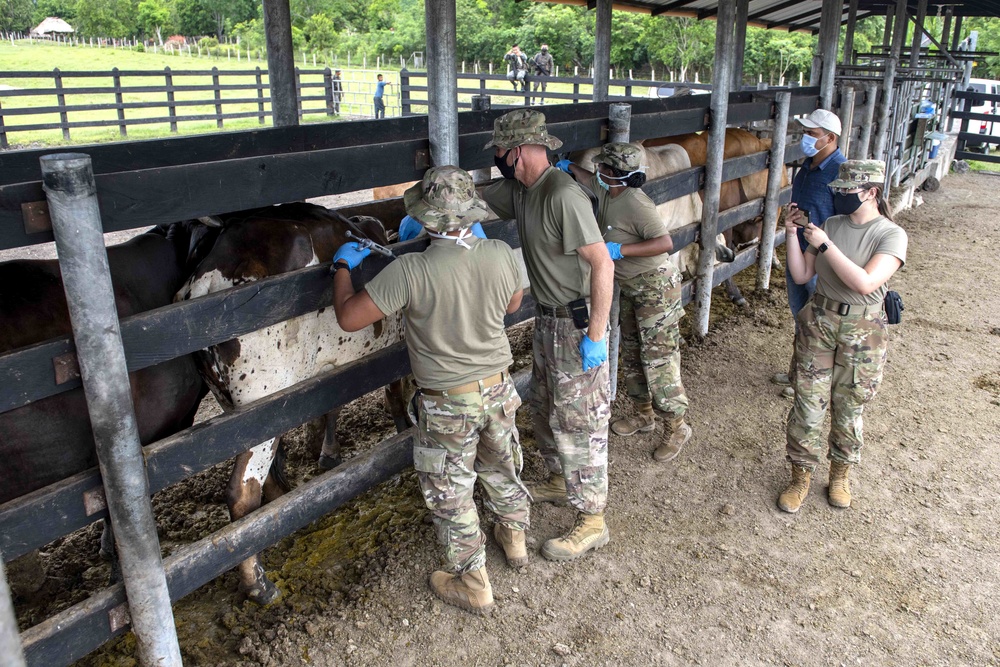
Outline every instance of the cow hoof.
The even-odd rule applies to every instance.
[[[733,299],[733,303],[738,307],[742,308],[746,308],[748,305],[748,303],[744,297],[741,296]]]
[[[342,459],[340,456],[332,457],[325,454],[321,454],[318,460],[319,467],[325,470],[331,470],[337,467],[342,463]]]
[[[244,594],[248,600],[262,606],[266,606],[274,602],[280,597],[281,593],[279,589],[272,583],[265,578],[258,581],[253,585],[248,587],[240,583],[240,592]]]

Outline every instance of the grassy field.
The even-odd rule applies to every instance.
[[[184,71],[217,69],[247,73],[220,77],[221,84],[255,84],[255,69],[260,66],[265,84],[267,80],[266,61],[158,54],[108,48],[21,42],[0,42],[0,105],[10,148],[74,144],[124,140],[117,125],[71,129],[70,141],[65,141],[60,129],[16,131],[18,127],[60,122],[60,115],[57,111],[20,115],[18,111],[58,106],[56,93],[26,95],[21,91],[54,88],[53,78],[4,78],[4,72],[49,71],[58,68],[64,75],[63,88],[112,88],[111,69],[159,72],[170,66],[174,86],[205,86],[213,84],[211,75],[183,75]],[[303,122],[323,122],[371,117],[376,70],[342,67],[345,93],[339,116],[326,116],[322,100],[307,101],[304,108],[318,112],[304,114]],[[253,117],[224,120],[224,130],[249,129],[260,127],[255,89],[221,91],[222,113],[250,113]],[[175,102],[205,102],[176,108],[178,117],[215,114],[215,104],[212,90],[175,92]],[[66,95],[66,105],[115,105],[114,92],[87,92]],[[525,101],[523,95],[515,95],[506,81],[489,81],[493,105],[520,105]],[[168,121],[127,127],[128,139],[137,139],[170,136]],[[99,109],[67,112],[68,122],[117,121],[116,108]],[[387,116],[397,116],[401,112],[398,86],[399,72],[384,67],[385,79],[394,84],[386,89]],[[191,120],[178,122],[179,133],[220,132],[215,120]],[[165,78],[158,73],[154,76],[121,77],[122,88],[164,86]],[[166,92],[123,92],[124,103],[166,103]],[[124,110],[127,119],[166,118],[169,113],[164,105]],[[413,113],[426,113],[426,93],[412,93]],[[110,76],[94,78],[72,78],[66,75],[74,71],[108,71]],[[573,93],[572,84],[549,83],[548,92]],[[301,75],[303,83],[322,83],[322,73]],[[323,95],[323,88],[305,88],[304,96]],[[638,84],[633,93],[644,95],[647,87]],[[611,95],[625,94],[623,88],[611,87]],[[469,103],[472,94],[460,94],[459,101]],[[580,85],[580,93],[586,95],[591,92],[590,86]],[[303,70],[323,70],[322,63],[313,69],[311,62]],[[475,87],[470,80],[460,82],[461,87]]]

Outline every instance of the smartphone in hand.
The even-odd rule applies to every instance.
[[[794,224],[799,227],[806,228],[810,223],[808,211],[801,209],[796,209],[799,211],[800,215],[799,219],[792,224]]]

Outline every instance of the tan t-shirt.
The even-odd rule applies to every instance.
[[[365,288],[377,307],[386,315],[402,309],[405,323],[405,334],[412,371],[419,387],[441,390],[485,378],[507,369],[513,361],[504,323],[506,309],[513,295],[520,287],[521,276],[518,264],[510,247],[500,240],[469,237],[465,241],[472,247],[468,250],[449,240],[435,238],[424,252],[403,255],[383,269]]]
[[[582,246],[603,242],[589,198],[571,176],[555,168],[548,168],[529,189],[514,179],[504,179],[483,190],[482,197],[501,219],[516,219],[522,246],[524,260],[534,298],[541,304],[552,307],[565,305],[582,297],[590,297],[591,267],[576,251]]]
[[[854,224],[847,215],[837,215],[827,219],[824,228],[833,245],[858,266],[863,267],[877,254],[885,254],[897,258],[905,264],[908,241],[906,232],[893,222],[881,216],[864,225]],[[807,250],[817,255],[815,266],[817,281],[816,292],[829,299],[843,303],[858,305],[878,305],[883,301],[888,288],[887,282],[870,294],[862,295],[846,286],[836,274],[825,255],[811,247]]]
[[[590,177],[588,185],[597,195],[599,203],[598,214],[598,224],[605,241],[623,244],[632,244],[666,235],[667,231],[656,210],[655,203],[643,192],[635,188],[625,188],[623,193],[614,198],[598,184],[596,174]],[[615,278],[620,281],[627,280],[659,267],[669,260],[669,253],[647,257],[627,257],[615,261]]]

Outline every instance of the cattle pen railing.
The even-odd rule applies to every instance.
[[[104,231],[122,230],[418,179],[428,166],[427,117],[407,117],[376,122],[326,124],[85,147],[93,162]],[[406,349],[398,345],[211,419],[145,447],[144,458],[151,492],[164,488],[409,373]],[[330,304],[332,288],[327,266],[319,265],[122,319],[121,334],[129,371],[151,366]],[[319,476],[237,522],[175,552],[163,561],[171,598],[174,602],[243,560],[411,465],[411,432],[391,438],[339,468]],[[0,552],[8,560],[107,516],[99,472],[95,468],[0,506]],[[68,665],[129,628],[124,588],[119,583],[21,633],[22,642],[29,665]],[[29,245],[52,240],[45,198],[39,180],[39,157],[53,151],[19,151],[0,155],[0,249]],[[81,386],[74,369],[74,344],[69,335],[0,355],[0,412]],[[710,96],[634,102],[630,130],[632,140],[705,130]],[[563,139],[567,152],[600,145],[608,133],[608,103],[547,107],[550,132]],[[737,124],[807,113],[817,107],[818,89],[801,89],[791,93],[730,95],[729,122]],[[472,170],[492,165],[492,153],[481,150],[490,135],[497,111],[459,114],[461,167]],[[697,167],[647,183],[644,188],[657,203],[698,192],[706,169]],[[768,167],[768,151],[725,161],[723,180],[735,179]],[[719,215],[719,231],[760,214],[768,202],[758,198]],[[714,274],[714,285],[754,263],[763,252],[751,246]],[[485,224],[487,235],[520,245],[512,220]],[[356,287],[365,284],[387,261],[373,256],[354,277]],[[696,240],[697,222],[672,233],[677,250]],[[530,297],[507,321],[508,326],[533,316]],[[803,157],[796,143],[783,151],[782,164]],[[790,190],[768,189],[775,193],[771,205],[788,202]],[[397,246],[400,252],[419,251],[425,242],[418,240]],[[691,300],[691,283],[684,285],[684,302]],[[365,143],[377,134],[379,143]]]
[[[1000,136],[994,135],[990,132],[983,134],[969,131],[970,120],[988,124],[991,128],[994,123],[1000,123],[1000,115],[972,112],[973,107],[985,103],[991,103],[994,107],[1000,103],[1000,95],[981,93],[973,91],[956,91],[953,96],[963,104],[962,111],[952,112],[951,117],[961,120],[956,159],[973,160],[996,163],[1000,163],[1000,155],[989,155],[984,149],[982,153],[971,152],[967,149],[968,144],[996,145],[1000,146]]]

